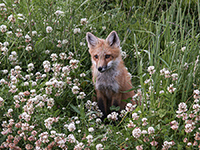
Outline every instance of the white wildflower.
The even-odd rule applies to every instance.
[[[126,107],[125,108],[127,112],[131,112],[135,109],[136,105],[134,105],[131,103],[127,103]]]
[[[31,51],[32,49],[32,47],[29,43],[26,47],[26,51]]]
[[[96,150],[103,150],[103,145],[101,144],[97,144],[96,146]]]
[[[151,75],[155,73],[155,67],[153,66],[149,66],[147,70]]]
[[[173,80],[177,80],[178,78],[178,74],[177,73],[173,73],[171,76]]]
[[[53,30],[51,26],[47,26],[46,28],[46,32],[49,33],[51,33]]]
[[[0,107],[3,106],[4,102],[4,100],[1,96],[0,98]]]
[[[133,113],[132,116],[133,120],[138,120],[139,118],[138,114],[137,113]]]
[[[27,34],[25,36],[25,42],[27,42],[27,43],[31,41],[31,37]]]
[[[152,134],[155,133],[155,129],[152,127],[148,127],[148,134]]]
[[[73,32],[75,33],[73,34],[81,33],[80,28],[75,28]]]
[[[178,107],[178,111],[175,112],[179,114],[182,113],[183,113],[187,111],[187,107],[186,103],[183,102],[179,104]]]
[[[55,12],[56,16],[63,15],[65,13],[62,11],[58,10]]]
[[[68,130],[71,132],[73,132],[76,128],[75,124],[73,122],[68,125]]]
[[[34,68],[34,64],[33,63],[29,63],[28,66],[28,71],[32,71]]]
[[[194,99],[199,99],[200,97],[200,91],[198,90],[194,90],[193,94],[194,92],[194,97],[193,95]]]
[[[160,70],[160,75],[164,75],[165,74],[166,68],[164,68]]]
[[[32,31],[32,36],[36,36],[37,35],[37,31]]]
[[[67,141],[70,143],[75,143],[76,141],[76,140],[73,134],[69,134],[67,138]]]
[[[68,40],[67,39],[63,39],[62,44],[67,44],[68,42]]]
[[[146,130],[142,130],[141,134],[142,133],[144,135],[146,135],[148,132]]]
[[[87,75],[85,73],[81,73],[80,76],[81,77],[85,77]]]
[[[172,85],[171,83],[169,87],[167,87],[167,90],[171,93],[172,93],[177,89],[173,87],[173,83]]]
[[[162,90],[158,93],[161,94],[165,93],[164,92],[164,90]]]
[[[93,136],[91,135],[89,135],[85,138],[89,141],[87,142],[89,143],[93,142]]]
[[[102,29],[105,30],[106,30],[106,26],[102,26]]]
[[[89,133],[90,132],[93,132],[95,130],[93,129],[95,128],[92,127],[88,128]]]
[[[6,7],[5,3],[0,3],[0,8]]]
[[[5,25],[1,25],[0,28],[1,32],[4,33],[7,31],[7,26]]]
[[[134,137],[135,138],[139,138],[141,135],[141,129],[137,127],[132,131],[133,138]]]
[[[183,53],[186,49],[186,46],[185,46],[181,48],[181,50]]]
[[[76,97],[79,99],[84,99],[86,95],[84,92],[80,92],[78,96]]]
[[[81,21],[82,26],[83,25],[88,23],[87,18],[82,18]]]
[[[163,73],[165,74],[165,78],[169,78],[170,76],[170,72],[171,71],[167,70]]]
[[[72,89],[73,94],[78,94],[80,89],[78,86],[73,86]]]
[[[19,20],[24,20],[25,19],[24,15],[19,13],[20,14],[17,14]]]
[[[8,31],[5,33],[9,36],[10,36],[14,33],[12,31]]]
[[[70,63],[70,67],[73,69],[79,68],[78,67],[79,60],[73,59],[71,59],[69,63]]]
[[[107,116],[107,118],[114,121],[118,120],[118,116],[117,118],[118,114],[117,112],[113,112]]]
[[[7,41],[2,44],[6,47],[9,46],[9,43]]]
[[[9,16],[8,15],[8,20],[11,22],[15,22],[16,20],[12,14]]]
[[[74,150],[82,150],[83,149],[85,145],[81,142],[77,144],[74,148]]]
[[[58,57],[56,53],[52,53],[50,57],[52,60],[52,61],[56,61]]]

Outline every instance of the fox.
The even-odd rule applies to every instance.
[[[101,119],[104,120],[111,111],[110,108],[112,106],[118,107],[119,106],[121,110],[125,108],[126,102],[121,100],[125,100],[134,96],[135,92],[132,90],[131,77],[124,64],[124,62],[122,59],[120,45],[120,40],[118,36],[116,31],[112,31],[107,37],[106,39],[102,39],[97,37],[91,33],[89,32],[86,33],[86,38],[89,50],[90,56],[91,54],[92,70],[92,80],[95,88],[97,100],[97,104],[103,115]],[[135,101],[131,100],[132,104],[135,105],[136,103]]]

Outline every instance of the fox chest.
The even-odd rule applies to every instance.
[[[95,86],[97,90],[104,91],[106,92],[111,90],[112,91],[116,93],[120,92],[119,91],[119,85],[116,79],[116,77],[118,74],[118,72],[114,72],[110,71],[112,72],[108,72],[98,73],[98,74],[96,78],[96,81]]]

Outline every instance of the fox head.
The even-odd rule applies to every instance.
[[[108,36],[106,39],[106,40],[98,38],[91,33],[89,31],[86,35],[86,39],[88,44],[89,49],[89,53],[90,53],[93,65],[95,66],[98,71],[102,73],[117,65],[120,61],[121,60],[120,49],[120,41],[118,36],[116,32],[114,31],[112,31]]]

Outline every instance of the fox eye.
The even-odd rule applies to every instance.
[[[97,59],[98,59],[98,55],[93,56]]]
[[[109,59],[111,55],[105,55],[106,60],[108,57]]]

